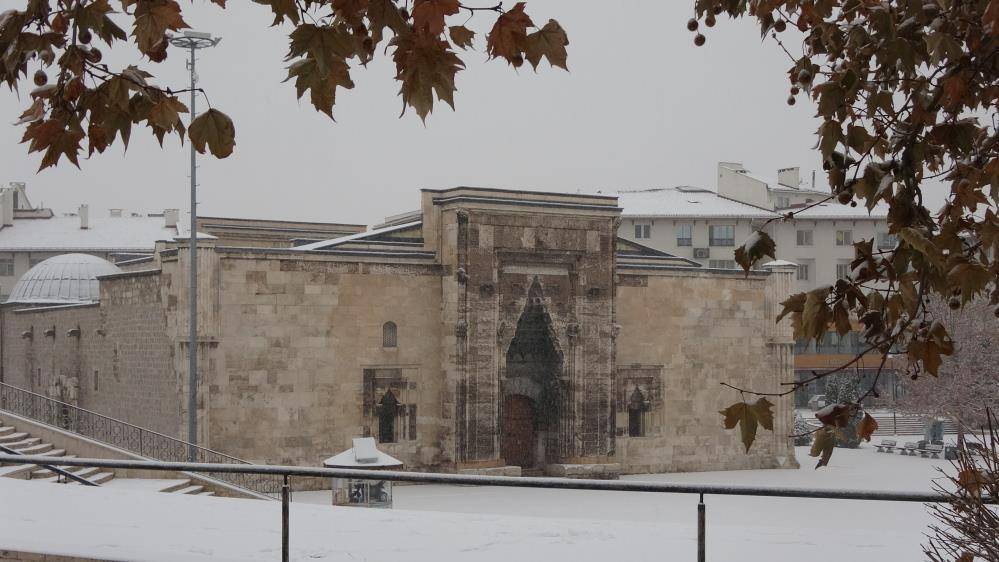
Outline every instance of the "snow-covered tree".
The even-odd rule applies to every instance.
[[[943,323],[955,342],[955,353],[943,361],[937,376],[930,376],[925,373],[916,374],[904,382],[903,395],[899,400],[899,408],[908,412],[953,418],[963,429],[976,430],[982,427],[987,418],[985,410],[999,411],[999,322],[986,299],[978,299],[957,310],[950,310],[946,302],[935,300],[930,304],[934,313]]]

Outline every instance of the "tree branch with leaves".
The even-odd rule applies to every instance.
[[[118,141],[127,149],[133,126],[145,124],[161,144],[168,133],[190,138],[198,152],[210,151],[220,159],[232,154],[235,144],[235,125],[225,113],[214,108],[196,118],[187,131],[180,117],[189,110],[176,95],[190,90],[155,86],[149,69],[130,66],[116,71],[103,63],[105,51],[134,49],[154,64],[167,60],[170,35],[190,27],[177,0],[116,0],[117,12],[109,0],[25,0],[22,8],[0,12],[0,78],[13,92],[30,73],[35,87],[29,94],[32,102],[15,123],[26,128],[21,142],[28,143],[28,153],[43,152],[40,170],[56,165],[64,157],[78,167],[85,140],[87,157],[102,153]],[[332,118],[338,89],[349,90],[354,86],[350,73],[374,59],[383,43],[394,61],[404,109],[412,108],[424,121],[438,101],[454,107],[455,77],[465,66],[456,50],[473,48],[476,34],[464,24],[477,13],[497,15],[486,37],[486,51],[490,59],[501,58],[517,69],[527,62],[536,70],[543,60],[567,70],[567,34],[555,19],[537,27],[520,1],[506,11],[502,4],[475,6],[452,0],[252,0],[273,12],[273,26],[290,25],[287,81],[292,81],[299,99],[307,93],[314,108]],[[209,0],[223,10],[227,0]],[[466,14],[462,23],[456,21],[462,11]],[[124,28],[131,28],[131,44]]]
[[[830,329],[845,335],[858,322],[865,347],[861,354],[880,354],[883,359],[874,380],[879,378],[889,351],[904,350],[910,376],[945,376],[940,364],[954,352],[955,341],[929,303],[938,298],[955,310],[978,298],[986,300],[991,314],[999,315],[999,216],[999,171],[996,100],[999,96],[999,0],[694,0],[695,17],[687,25],[699,46],[707,43],[700,26],[714,27],[719,16],[755,19],[764,40],[773,40],[790,58],[787,73],[790,106],[802,95],[811,99],[817,108],[817,144],[832,194],[823,203],[834,200],[843,205],[887,208],[888,230],[899,239],[895,248],[875,252],[872,239],[855,243],[850,275],[830,285],[788,297],[779,319],[790,316],[795,338],[820,340]],[[747,271],[764,256],[776,256],[776,245],[764,226],[736,251],[737,262]],[[948,181],[951,190],[944,207],[935,213],[925,206],[923,193],[929,179]],[[783,395],[844,369],[844,365],[799,381],[786,381],[781,389],[738,389],[747,394]],[[834,433],[840,416],[823,420],[825,432]],[[794,220],[800,209],[785,213],[779,220]],[[858,400],[876,393],[876,381]],[[843,412],[859,404],[841,404]]]

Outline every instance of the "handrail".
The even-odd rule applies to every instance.
[[[5,383],[0,381],[0,410],[23,416],[40,423],[105,443],[151,459],[162,461],[187,460],[191,458],[190,451],[194,451],[196,460],[216,464],[250,465],[249,462],[226,454],[189,443],[173,437]],[[219,479],[229,484],[261,494],[276,493],[280,488],[280,482],[270,478],[250,479],[241,474],[221,473]]]
[[[63,469],[49,464],[39,463],[35,463],[39,466],[84,485],[97,487],[100,485]],[[0,452],[4,453],[8,455],[27,456],[18,451],[7,447],[3,445],[0,445]],[[51,459],[52,457],[46,457]]]
[[[887,492],[856,490],[841,490],[685,484],[675,483],[531,477],[509,477],[329,468],[268,465],[247,465],[95,459],[74,459],[62,459],[59,464],[169,471],[224,473],[244,473],[278,475],[282,477],[281,495],[282,507],[281,515],[282,561],[290,560],[290,519],[289,515],[290,493],[289,481],[292,476],[394,481],[403,482],[561,489],[698,494],[697,519],[698,562],[706,561],[706,518],[705,495],[741,495],[752,496],[936,503],[945,503],[951,500],[941,493],[901,492]],[[0,454],[0,462],[29,463],[36,464],[39,457]],[[996,504],[997,498],[983,495],[983,503]]]

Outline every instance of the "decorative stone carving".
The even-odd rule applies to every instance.
[[[621,329],[621,325],[616,323],[611,325],[611,338],[616,340],[620,333]]]
[[[497,339],[502,340],[504,336],[508,329],[508,325],[507,325],[506,321],[500,321],[497,327]]]
[[[461,338],[467,338],[467,333],[468,327],[467,323],[464,319],[460,319],[456,324],[455,329],[455,333],[456,337]]]
[[[491,283],[483,283],[480,287],[480,296],[487,298],[492,297],[495,293],[495,286]]]
[[[568,338],[573,339],[577,338],[580,334],[580,325],[575,322],[571,322],[566,325],[566,334]]]
[[[465,269],[461,267],[458,267],[455,274],[458,282],[462,284],[466,283],[468,279],[468,275]]]

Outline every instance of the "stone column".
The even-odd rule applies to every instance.
[[[783,318],[780,323],[775,322],[783,307],[781,303],[790,296],[793,288],[797,266],[790,262],[778,260],[762,266],[771,273],[767,283],[765,300],[767,328],[766,338],[773,374],[772,387],[780,390],[782,382],[790,382],[794,380],[794,339],[790,318]],[[792,394],[776,399],[774,422],[775,457],[782,468],[797,468],[798,464],[795,457],[792,435],[794,430],[793,415],[794,398]]]

